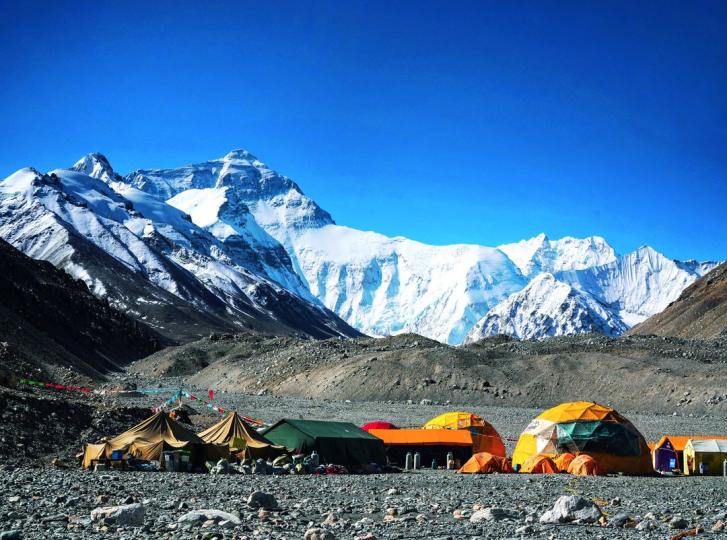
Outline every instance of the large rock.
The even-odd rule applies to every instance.
[[[144,522],[144,514],[145,512],[143,504],[138,503],[124,505],[118,506],[102,507],[92,510],[91,515],[92,521],[98,521],[102,519],[106,521],[117,525],[132,526],[143,526]]]
[[[255,491],[248,497],[247,504],[252,508],[261,508],[269,510],[278,508],[277,502],[274,496],[270,494],[259,491]]]
[[[177,522],[193,522],[191,523],[210,521],[214,521],[218,523],[225,521],[229,522],[235,525],[239,525],[241,522],[237,516],[220,510],[212,509],[203,509],[199,510],[195,510],[187,513],[178,518]]]
[[[570,496],[564,495],[557,500],[552,509],[545,512],[540,518],[540,522],[546,524],[575,522],[584,523],[593,523],[599,520],[602,516],[602,512],[599,506],[589,500],[579,496]]]

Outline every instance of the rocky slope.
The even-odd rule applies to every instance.
[[[727,263],[723,263],[684,290],[679,297],[664,310],[631,329],[628,334],[650,334],[688,338],[709,338],[727,334]]]
[[[0,238],[0,360],[0,367],[22,376],[53,373],[69,367],[77,372],[97,379],[112,371],[119,370],[127,363],[160,349],[164,340],[149,328],[129,317],[93,295],[84,282],[74,279],[48,262],[32,260]]]
[[[252,328],[283,333],[299,332],[316,337],[358,334],[310,295],[290,266],[290,261],[282,247],[268,251],[264,248],[278,244],[266,234],[256,242],[232,233],[223,241],[193,224],[186,214],[156,198],[118,181],[119,177],[111,170],[107,160],[91,155],[77,163],[74,170],[57,170],[45,175],[29,168],[19,171],[0,183],[0,236],[32,257],[49,261],[85,282],[96,295],[107,298],[115,306],[139,318],[173,339],[181,339],[205,333],[212,329]],[[275,278],[292,280],[286,289]]]
[[[487,339],[466,347],[452,347],[419,336],[405,335],[381,339],[329,340],[313,342],[248,334],[209,337],[183,346],[166,349],[131,365],[129,369],[144,381],[156,380],[161,376],[178,376],[202,388],[326,399],[418,401],[425,399],[438,402],[494,404],[543,407],[577,399],[597,400],[628,410],[714,412],[727,412],[727,344],[726,340],[696,341],[650,337],[609,338],[595,334],[547,339],[541,342],[520,342],[503,336]]]

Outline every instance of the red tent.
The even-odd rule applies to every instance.
[[[361,429],[368,432],[371,429],[399,429],[394,424],[384,421],[373,421],[375,422],[370,422],[362,426]]]

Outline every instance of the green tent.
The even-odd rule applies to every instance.
[[[283,419],[265,431],[264,436],[273,443],[285,446],[291,451],[299,451],[303,453],[309,453],[314,450],[320,455],[321,463],[326,463],[343,465],[353,471],[358,470],[363,466],[373,463],[384,465],[386,461],[383,442],[351,423],[310,420]]]

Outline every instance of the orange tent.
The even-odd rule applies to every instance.
[[[527,459],[523,465],[520,472],[538,474],[554,474],[560,472],[560,470],[554,461],[547,456],[539,455],[534,455]]]
[[[571,453],[567,452],[555,457],[553,461],[558,468],[559,472],[567,472],[571,462],[575,459],[575,455]]]
[[[460,473],[478,473],[482,474],[499,473],[512,473],[513,471],[509,459],[491,454],[486,452],[481,452],[473,455],[457,472]]]
[[[465,430],[454,430],[442,429],[438,430],[422,429],[368,429],[370,434],[382,440],[385,446],[396,445],[423,446],[458,446],[473,447],[473,437],[469,431]]]
[[[594,458],[586,454],[580,454],[574,458],[568,467],[567,473],[580,476],[597,476],[604,475],[605,473],[602,468]]]
[[[406,463],[406,453],[420,453],[422,466],[428,466],[432,461],[436,461],[438,465],[446,465],[448,454],[452,454],[456,462],[462,463],[472,456],[475,437],[468,430],[460,430],[438,429],[434,430],[424,429],[370,429],[369,434],[383,441],[388,461],[391,463],[402,464]]]

